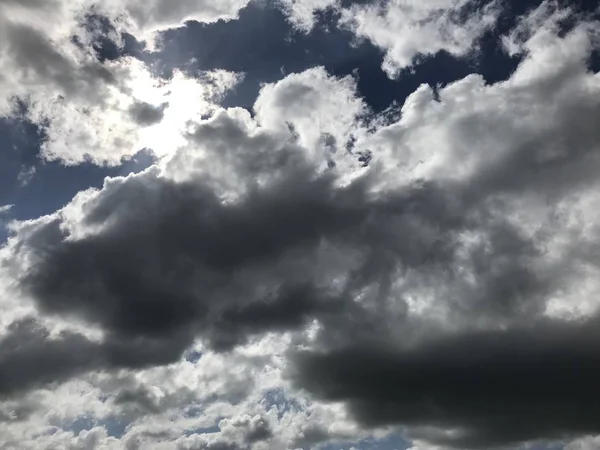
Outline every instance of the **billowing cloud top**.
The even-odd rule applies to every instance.
[[[0,449],[178,449],[244,450],[402,447],[406,449],[538,448],[593,449],[600,446],[599,408],[593,392],[600,373],[599,297],[600,78],[593,65],[600,43],[598,12],[544,1],[515,17],[507,32],[493,33],[509,8],[505,2],[460,0],[361,2],[299,0],[257,5],[249,1],[51,2],[2,0],[0,8],[0,116],[34,124],[43,136],[37,158],[70,167],[120,167],[142,149],[153,151],[153,163],[134,173],[105,177],[102,186],[83,189],[61,208],[42,217],[18,217],[19,205],[0,200],[0,222],[9,233],[0,250]],[[438,53],[477,61],[481,38],[495,39],[497,51],[519,64],[506,79],[491,83],[475,72],[445,85],[423,85],[384,111],[374,111],[359,89],[360,73],[333,73],[320,65],[262,82],[251,109],[223,104],[244,82],[245,73],[187,65],[163,70],[160,55],[162,41],[189,22],[237,21],[245,8],[279,8],[293,33],[307,35],[324,22],[379,50],[381,70],[398,83]],[[104,46],[112,45],[118,55],[107,58]]]

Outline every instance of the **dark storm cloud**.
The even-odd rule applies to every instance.
[[[446,335],[427,340],[417,345],[389,346],[384,343],[357,345],[331,352],[306,352],[295,355],[296,382],[321,399],[347,402],[355,418],[366,426],[398,424],[435,427],[459,430],[456,435],[437,436],[437,443],[458,448],[486,448],[539,438],[562,438],[600,431],[597,419],[600,407],[594,394],[600,372],[600,340],[598,317],[586,322],[560,322],[544,321],[505,330],[486,330]]]
[[[250,281],[250,286],[236,286],[235,272],[254,264],[273,264],[290,248],[315,246],[319,239],[360,218],[362,212],[348,203],[355,199],[347,192],[328,191],[329,179],[303,185],[287,185],[266,194],[256,194],[240,204],[224,208],[214,194],[201,185],[180,185],[160,179],[143,177],[131,180],[105,198],[87,217],[88,224],[106,226],[106,232],[76,241],[65,241],[57,220],[42,227],[31,235],[29,242],[37,247],[34,251],[38,261],[22,281],[23,288],[32,293],[45,311],[77,314],[102,325],[119,336],[164,339],[194,330],[204,336],[218,348],[227,348],[255,332],[281,329],[301,325],[303,318],[332,307],[327,294],[303,285],[303,280],[282,280],[274,290],[263,295],[252,291],[261,280]],[[139,197],[139,209],[131,209],[130,201]],[[175,345],[173,358],[184,349]]]
[[[94,370],[112,370],[122,368],[137,369],[170,363],[173,359],[172,352],[177,348],[182,352],[190,343],[190,339],[175,336],[159,341],[147,338],[140,338],[133,340],[125,340],[112,336],[103,341],[93,341],[82,335],[74,332],[63,331],[54,337],[48,329],[33,318],[25,318],[12,323],[0,339],[0,397],[6,397],[53,383],[66,381],[74,376]]]
[[[50,339],[48,331],[33,319],[27,319],[11,324],[7,332],[0,340],[0,397],[38,385],[65,380],[83,371],[89,370],[97,365],[98,361],[97,347],[85,338],[79,335],[70,333],[62,333],[58,338]]]
[[[87,213],[85,224],[102,227],[102,231],[76,240],[66,240],[59,218],[37,228],[20,246],[36,261],[20,281],[22,289],[33,296],[42,311],[64,315],[77,315],[108,330],[108,339],[101,344],[102,360],[64,361],[59,372],[45,371],[44,377],[57,380],[94,367],[122,367],[139,368],[176,361],[197,334],[216,350],[227,350],[259,333],[295,329],[313,317],[319,317],[327,326],[323,343],[335,343],[361,334],[385,336],[393,325],[386,318],[385,300],[393,270],[402,267],[430,271],[450,269],[456,244],[452,232],[469,226],[462,217],[466,210],[452,208],[440,189],[419,187],[407,194],[382,200],[369,200],[359,184],[346,189],[333,188],[327,176],[314,180],[288,179],[267,192],[255,192],[239,204],[224,205],[203,184],[176,184],[149,172],[105,189],[99,202]],[[477,297],[460,299],[465,315],[513,318],[541,305],[533,301],[537,292],[546,288],[526,267],[528,243],[499,221],[489,234],[495,245],[481,256],[477,277],[481,291]],[[316,246],[322,241],[330,241],[336,248],[360,249],[355,271],[349,274],[351,280],[341,292],[319,284],[312,265],[317,264]],[[377,286],[381,294],[363,307],[347,301],[366,286]],[[302,260],[297,272],[276,268],[290,256]],[[427,232],[432,226],[445,230],[441,236],[431,240]],[[506,259],[504,268],[486,262],[493,257]],[[273,279],[269,293],[260,289]],[[39,366],[29,367],[34,375]],[[90,343],[75,341],[85,347]]]
[[[207,326],[215,329],[209,336],[208,343],[217,350],[226,350],[243,342],[244,336],[249,336],[261,331],[283,331],[296,329],[312,317],[337,313],[343,310],[342,304],[336,299],[327,299],[327,294],[321,293],[311,285],[296,285],[280,289],[271,299],[267,299],[235,309],[225,310],[216,322]]]

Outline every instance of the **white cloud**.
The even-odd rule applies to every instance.
[[[600,437],[596,436],[591,436],[576,440],[567,444],[564,448],[564,450],[593,450],[597,449],[600,445]]]
[[[178,27],[183,25],[185,21],[193,20],[203,23],[210,23],[219,20],[229,20],[237,18],[238,12],[248,4],[250,0],[222,0],[218,1],[208,0],[178,0],[174,1],[164,0],[152,0],[148,2],[143,2],[139,0],[127,0],[123,1],[111,0],[104,0],[101,4],[116,15],[124,10],[134,25],[133,31],[142,38],[152,38],[152,32]]]
[[[358,39],[367,39],[385,52],[383,68],[392,79],[404,69],[412,67],[419,59],[444,51],[461,58],[477,50],[477,41],[495,25],[503,6],[500,0],[489,1],[482,6],[476,0],[398,0],[367,2],[359,2],[343,7],[339,0],[278,0],[293,27],[303,32],[310,32],[315,25],[317,14],[330,9],[339,15],[337,26],[351,30]]]
[[[368,111],[363,100],[357,97],[355,80],[349,76],[339,79],[328,75],[321,66],[298,74],[290,74],[279,82],[266,85],[262,88],[254,106],[259,124],[266,128],[280,131],[285,130],[291,125],[293,132],[297,133],[299,145],[311,152],[314,148],[319,153],[313,156],[322,161],[329,153],[331,158],[340,157],[344,153],[348,141],[354,137],[354,133],[361,132],[357,129],[358,119]]]
[[[192,16],[199,20],[215,20],[219,17],[226,17],[230,7],[233,14],[245,3],[216,6],[201,2],[179,2],[180,9],[157,2],[155,10],[144,3],[143,8],[132,2],[124,5],[119,2],[121,10],[114,10],[115,4],[100,3],[94,7],[87,1],[63,2],[57,0],[53,3],[31,2],[3,2],[0,6],[0,67],[4,68],[0,81],[0,116],[9,116],[15,112],[15,99],[21,99],[27,106],[27,117],[44,128],[46,135],[41,156],[49,160],[61,160],[66,164],[77,164],[88,161],[99,164],[117,165],[146,146],[162,154],[172,152],[181,141],[180,136],[186,121],[210,112],[216,99],[240,80],[237,75],[221,71],[201,74],[196,78],[185,77],[179,72],[168,82],[156,79],[145,64],[130,57],[100,63],[95,57],[91,45],[95,31],[82,27],[87,14],[100,12],[118,15],[126,11],[121,8],[131,7],[140,14],[145,11],[159,16],[141,20],[144,33],[160,29],[160,16],[165,13],[166,26]],[[132,107],[137,102],[146,102],[150,107],[163,108],[163,119],[154,125],[137,121],[132,115]],[[118,43],[119,35],[109,36]]]
[[[474,49],[479,38],[494,25],[500,11],[500,2],[490,2],[482,8],[478,8],[473,0],[434,0],[425,2],[414,0],[392,0],[387,2],[354,6],[342,12],[341,23],[347,26],[360,38],[366,38],[386,52],[383,64],[383,68],[390,77],[395,77],[402,69],[412,66],[417,57],[434,55],[442,50],[457,56],[464,56]]]
[[[318,11],[323,11],[328,8],[337,7],[339,6],[339,0],[278,0],[277,4],[280,4],[284,11],[288,16],[291,23],[298,29],[305,32],[310,32],[315,24],[315,16]]]
[[[247,5],[248,0],[231,0],[220,2],[204,0],[187,0],[172,2],[158,0],[142,4],[134,0],[119,2],[108,0],[92,3],[86,0],[71,2],[55,0],[51,3],[35,2],[4,2],[0,7],[2,13],[0,39],[0,67],[5,68],[0,83],[0,117],[13,114],[15,97],[24,100],[29,105],[28,116],[34,123],[45,125],[47,137],[42,150],[43,158],[63,160],[67,165],[88,161],[99,164],[116,165],[148,145],[158,153],[170,153],[181,141],[178,136],[185,121],[212,110],[210,99],[232,87],[240,79],[235,74],[210,74],[202,81],[187,79],[179,74],[169,85],[159,87],[146,66],[131,58],[99,64],[90,46],[98,30],[82,28],[82,23],[89,12],[107,15],[119,29],[124,29],[152,45],[157,32],[180,26],[186,20],[210,22],[237,18],[238,11]],[[384,15],[377,14],[373,6],[355,6],[343,12],[343,23],[351,27],[358,36],[365,37],[387,50],[386,69],[391,73],[400,68],[411,64],[416,55],[436,52],[443,49],[460,55],[470,49],[474,41],[493,20],[492,7],[471,16],[466,23],[458,23],[453,16],[458,10],[469,6],[467,0],[435,3],[424,6],[396,2],[388,5]],[[312,0],[301,2],[281,2],[292,22],[307,32],[312,26],[315,11],[339,6],[328,0]],[[156,109],[166,104],[164,111],[165,122],[147,128],[131,119],[130,109],[141,100]],[[318,70],[302,76],[310,83],[326,79]],[[317,128],[327,128],[327,114],[310,119],[318,122]],[[349,120],[360,106],[355,102],[346,113]],[[269,95],[267,87],[257,105],[259,109]],[[196,105],[188,100],[184,108],[182,103],[186,90],[188,98],[196,98]],[[120,37],[116,31],[110,37],[119,44]],[[352,92],[350,79],[342,89]],[[330,99],[342,97],[323,91]],[[167,98],[169,90],[171,96],[180,95],[178,100]],[[308,101],[309,92],[304,92],[302,101]],[[304,135],[308,132],[304,122]]]

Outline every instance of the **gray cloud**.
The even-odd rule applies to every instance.
[[[216,343],[224,341],[235,343],[247,333],[301,324],[299,318],[329,307],[325,299],[323,307],[318,299],[328,295],[303,285],[303,274],[278,280],[271,290],[262,294],[258,291],[260,280],[241,280],[236,284],[236,273],[254,264],[274,263],[290,249],[315,246],[322,236],[357,220],[350,193],[328,191],[329,180],[323,179],[303,185],[287,185],[266,193],[255,193],[243,203],[224,207],[202,184],[177,184],[149,175],[129,179],[115,191],[108,194],[86,218],[88,225],[106,227],[104,232],[80,240],[66,241],[58,219],[37,230],[30,238],[37,263],[21,280],[23,288],[34,296],[43,310],[70,314],[75,313],[100,324],[117,334],[133,338],[144,337],[164,338],[193,329],[220,347],[230,345]],[[131,208],[130,200],[142,198],[137,211]]]
[[[159,341],[148,338],[139,338],[131,340],[121,340],[115,335],[103,341],[93,341],[80,334],[64,331],[53,337],[47,328],[33,318],[25,318],[11,324],[0,340],[0,367],[2,371],[0,378],[0,396],[4,397],[53,383],[66,381],[74,376],[94,370],[112,370],[122,368],[138,369],[150,366],[165,364],[173,360],[172,352],[183,351],[190,343],[189,339],[171,335],[168,340]]]
[[[104,356],[101,360],[65,361],[59,369],[75,373],[98,367],[144,367],[176,361],[196,335],[215,350],[226,351],[263,332],[294,330],[316,317],[326,326],[319,336],[324,345],[334,346],[359,335],[384,337],[400,330],[389,318],[405,319],[406,312],[397,301],[390,302],[392,277],[408,270],[453,278],[451,267],[457,263],[457,251],[461,249],[458,233],[472,228],[485,233],[490,244],[468,249],[478,286],[461,292],[456,301],[457,316],[467,319],[524,320],[537,314],[543,305],[542,294],[552,286],[550,280],[540,279],[528,267],[528,261],[539,253],[537,246],[495,215],[481,219],[473,216],[464,202],[450,201],[456,193],[431,185],[417,185],[401,194],[377,199],[368,199],[365,180],[346,188],[335,188],[328,173],[315,179],[293,176],[266,190],[255,190],[242,200],[225,206],[202,182],[174,183],[152,171],[116,182],[102,191],[87,211],[82,223],[100,232],[69,240],[59,216],[36,229],[19,243],[19,252],[35,261],[19,282],[23,291],[33,297],[42,311],[54,314],[75,315],[101,326],[108,332],[107,340],[97,345]],[[342,255],[328,263],[321,249],[324,242]],[[350,301],[367,288],[378,292],[359,303]],[[65,379],[71,373],[44,371],[48,379]],[[347,281],[336,287],[330,280],[336,276],[347,276]],[[91,342],[73,342],[86,347],[84,354],[94,353]],[[479,214],[488,210],[468,206]]]
[[[164,109],[169,105],[166,103],[161,104],[163,105],[156,106],[143,102],[135,101],[129,110],[131,118],[137,123],[142,126],[148,126],[159,122],[163,119],[164,113]]]
[[[95,345],[80,335],[69,333],[63,333],[57,338],[50,338],[47,330],[33,319],[26,319],[12,324],[0,341],[0,396],[23,390],[41,384],[65,380],[77,374],[97,366],[99,354]]]
[[[2,408],[0,408],[0,423],[12,423],[25,421],[34,413],[38,410],[39,404],[28,399],[22,400],[15,402],[3,402]]]
[[[417,345],[396,346],[364,344],[329,352],[306,352],[295,355],[295,379],[300,386],[308,389],[321,399],[347,402],[356,419],[368,427],[402,423],[413,426],[426,426],[457,430],[457,434],[437,435],[437,443],[458,448],[487,448],[528,440],[543,438],[561,439],[581,434],[600,432],[596,418],[600,411],[593,393],[600,372],[598,318],[581,323],[542,320],[532,325],[494,331],[486,330],[446,335],[427,340]]]
[[[6,21],[3,25],[2,35],[8,48],[8,54],[12,57],[14,65],[12,69],[20,75],[20,82],[25,85],[42,83],[55,84],[61,95],[91,97],[98,102],[102,101],[106,85],[117,85],[117,77],[109,68],[94,60],[87,60],[81,63],[67,57],[57,49],[55,45],[39,30],[26,25]]]
[[[543,254],[543,242],[526,236],[494,209],[475,184],[416,183],[400,191],[373,196],[367,192],[376,175],[376,171],[344,188],[335,186],[334,171],[314,177],[305,163],[290,165],[287,159],[272,161],[272,153],[231,153],[243,162],[236,166],[241,179],[249,178],[242,170],[259,175],[272,170],[286,174],[264,188],[255,187],[236,201],[224,204],[201,179],[177,183],[152,171],[112,182],[89,201],[80,226],[96,231],[71,239],[65,217],[57,215],[20,240],[18,252],[34,262],[20,278],[21,289],[35,300],[42,312],[77,316],[103,327],[109,334],[101,349],[109,356],[96,364],[108,367],[144,367],[174,362],[197,335],[214,350],[226,351],[263,332],[295,330],[315,317],[325,325],[317,337],[324,345],[334,347],[357,336],[384,338],[412,326],[402,299],[392,286],[395,278],[412,272],[405,289],[418,289],[433,276],[452,287],[444,301],[458,323],[480,320],[508,323],[528,320],[542,312],[548,292],[560,285],[561,276],[535,273],[529,265]],[[269,140],[248,140],[228,127],[203,130],[211,141],[219,131],[233,141],[229,151],[249,145],[269,145]],[[466,286],[454,267],[467,263],[476,282]],[[472,231],[485,237],[479,244],[467,246],[459,236]],[[323,245],[328,246],[339,255],[328,262]],[[345,277],[345,282],[331,283],[337,277]],[[251,165],[243,163],[246,157],[253,158]],[[349,301],[362,296],[361,302]],[[75,362],[73,371],[82,366]]]

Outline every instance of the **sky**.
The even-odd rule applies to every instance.
[[[600,357],[600,7],[594,0],[0,0],[0,450],[504,450],[600,450],[600,405],[597,399]]]

